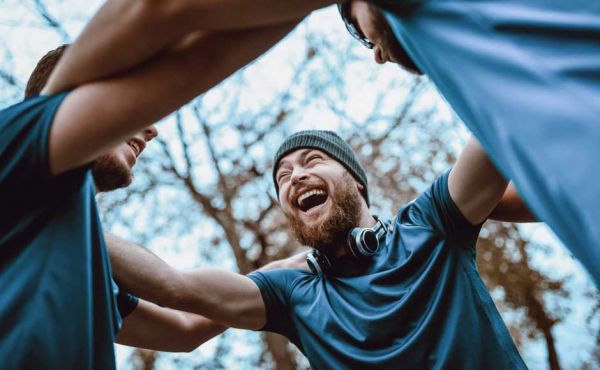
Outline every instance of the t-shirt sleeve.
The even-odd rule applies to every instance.
[[[0,183],[4,188],[17,187],[23,184],[42,183],[50,179],[50,173],[48,159],[48,141],[49,133],[55,114],[68,92],[64,92],[56,95],[31,97],[0,112]]]
[[[475,244],[482,225],[473,225],[465,218],[451,198],[448,187],[448,179],[450,171],[448,171],[437,178],[431,186],[412,202],[401,209],[398,215],[401,221],[410,223],[419,226],[430,228],[438,232],[446,238]]]
[[[121,321],[133,311],[137,306],[139,302],[139,298],[122,289],[120,285],[116,283],[115,279],[111,279],[112,293],[116,299],[116,303],[119,315]],[[121,323],[119,323],[120,328]]]
[[[255,271],[247,276],[259,287],[265,305],[267,317],[267,321],[264,327],[259,330],[274,332],[290,338],[294,335],[294,330],[292,325],[290,305],[289,303],[290,293],[289,288],[293,285],[290,279],[292,270],[288,269],[278,269],[266,271]]]
[[[122,320],[129,315],[137,306],[139,302],[139,298],[128,292],[124,291],[119,287],[119,291],[117,295],[117,306]]]

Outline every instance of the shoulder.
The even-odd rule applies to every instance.
[[[0,162],[0,181],[4,186],[27,183],[31,184],[46,180],[50,177],[50,171],[48,165],[48,143],[50,130],[58,107],[68,93],[67,92],[51,96],[35,96],[0,111]]]
[[[452,201],[448,189],[448,176],[450,171],[448,171],[435,179],[433,183],[414,199],[400,208],[397,214],[396,220],[403,223],[423,224],[430,224],[430,218],[437,215],[444,204]]]
[[[36,117],[35,113],[39,113],[56,110],[60,104],[68,94],[68,92],[64,92],[56,95],[40,96],[33,96],[26,99],[1,110],[0,111],[0,124],[4,125],[6,122],[17,121],[29,121],[36,118],[42,118],[40,117]]]
[[[266,284],[272,286],[284,287],[289,288],[300,279],[312,273],[308,269],[294,268],[274,268],[266,270],[258,270],[251,273],[247,276],[260,286]]]
[[[423,227],[443,236],[472,241],[476,237],[482,225],[471,225],[462,214],[450,196],[448,185],[448,179],[450,171],[449,170],[440,176],[421,194],[416,199],[402,207],[398,212],[395,223],[399,224]]]
[[[289,297],[298,284],[307,279],[314,277],[308,268],[274,268],[267,270],[258,270],[251,273],[248,276],[259,288],[263,294],[268,293],[273,295]]]
[[[44,145],[48,136],[50,128],[57,110],[67,93],[50,96],[35,96],[13,105],[0,111],[0,154],[9,148],[14,148],[14,144],[17,143],[21,146],[36,143],[40,145]]]

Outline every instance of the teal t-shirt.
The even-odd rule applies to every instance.
[[[600,164],[600,0],[370,0],[385,10],[385,15],[395,34],[421,70],[429,76],[441,93],[481,143],[492,160],[505,177],[512,180],[528,205],[541,221],[546,222],[595,279],[596,285],[600,284],[600,191],[597,184]]]
[[[343,259],[333,263],[333,271],[323,279],[304,269],[283,269],[252,273],[248,276],[259,286],[267,311],[267,325],[262,329],[287,336],[307,357],[314,370],[341,369],[403,369],[412,370],[433,369],[492,370],[501,369],[510,370],[526,368],[476,268],[475,259],[475,244],[481,226],[471,226],[449,197],[446,174],[436,180],[432,186],[415,200],[401,208],[392,222],[380,250],[372,259]]]
[[[3,370],[76,369],[115,369],[113,341],[121,323],[117,302],[124,316],[133,309],[137,301],[129,295],[120,293],[112,280],[110,265],[96,206],[94,184],[89,168],[84,167],[56,176],[51,176],[48,165],[48,134],[56,111],[67,94],[33,97],[0,112],[0,366]]]

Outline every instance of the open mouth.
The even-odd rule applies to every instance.
[[[307,212],[310,210],[323,204],[327,201],[328,196],[327,192],[321,189],[312,189],[300,194],[296,199],[296,204],[297,208],[303,212]]]

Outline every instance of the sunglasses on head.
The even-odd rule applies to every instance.
[[[374,44],[370,41],[359,31],[358,27],[354,24],[350,18],[349,13],[349,1],[338,3],[338,9],[341,15],[345,25],[350,34],[363,45],[369,49],[373,49]]]

